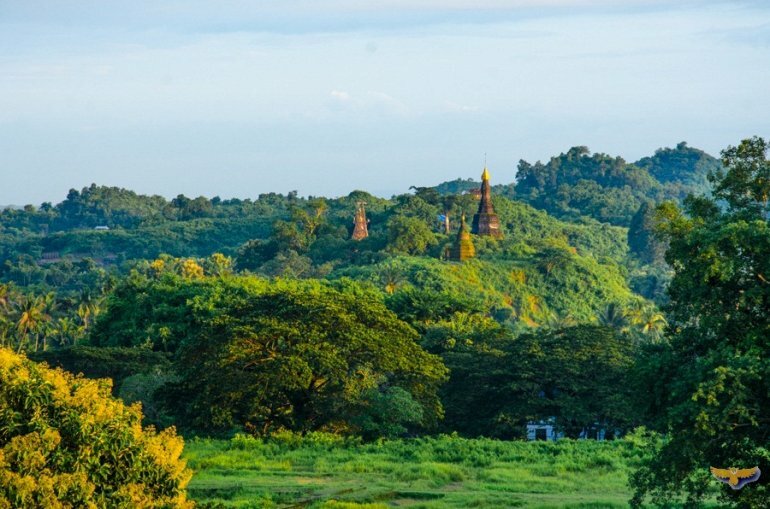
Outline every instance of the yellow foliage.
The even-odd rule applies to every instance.
[[[510,274],[510,278],[511,282],[518,284],[526,284],[527,280],[526,274],[523,270],[519,269],[513,269]]]
[[[200,278],[204,277],[204,271],[202,267],[193,259],[185,259],[181,265],[181,275],[186,278]]]
[[[181,457],[183,442],[171,428],[158,433],[151,429],[141,430],[141,413],[138,406],[128,407],[110,395],[110,385],[101,381],[89,380],[33,363],[9,350],[0,348],[0,442],[5,444],[0,450],[0,509],[16,507],[67,508],[73,507],[190,508],[194,505],[187,500],[184,489],[192,476]]]
[[[540,302],[540,297],[533,295],[528,295],[527,300],[530,314],[536,314],[541,311]]]
[[[161,274],[164,270],[166,265],[165,261],[162,259],[157,259],[150,263],[150,267],[155,273],[157,275]]]

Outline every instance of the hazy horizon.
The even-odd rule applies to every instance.
[[[386,197],[407,191],[410,185],[431,185],[458,178],[478,178],[486,155],[494,183],[512,182],[518,160],[545,160],[578,145],[633,161],[683,141],[714,155],[752,135],[770,136],[770,94],[770,6],[761,2],[634,0],[619,7],[607,0],[381,0],[364,4],[350,0],[240,2],[111,2],[85,0],[72,7],[49,1],[0,2],[0,205],[20,205],[62,201],[68,190],[94,184],[124,187],[143,194],[254,198],[262,193],[297,190],[300,195],[341,196],[359,188]]]

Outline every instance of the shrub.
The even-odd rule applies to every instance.
[[[182,439],[177,437],[173,428],[157,433],[151,428],[142,430],[140,406],[127,406],[110,395],[110,383],[103,380],[90,380],[37,364],[6,349],[0,349],[0,507],[41,507],[188,508],[194,505],[186,499],[184,488],[192,475],[180,458],[183,447]]]

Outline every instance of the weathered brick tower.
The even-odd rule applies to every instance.
[[[489,180],[490,178],[488,170],[485,165],[482,175],[481,195],[478,212],[473,216],[471,232],[478,235],[491,236],[497,238],[502,238],[503,234],[500,226],[500,222],[498,217],[494,211],[491,199],[491,189]]]
[[[352,240],[361,240],[368,237],[368,223],[364,207],[365,203],[363,202],[358,202],[354,218],[354,228],[351,237]]]

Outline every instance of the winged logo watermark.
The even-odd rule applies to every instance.
[[[727,484],[734,490],[738,490],[747,484],[758,480],[761,474],[760,468],[756,467],[745,469],[739,469],[732,467],[725,469],[710,467],[710,470],[713,476],[720,481]]]

